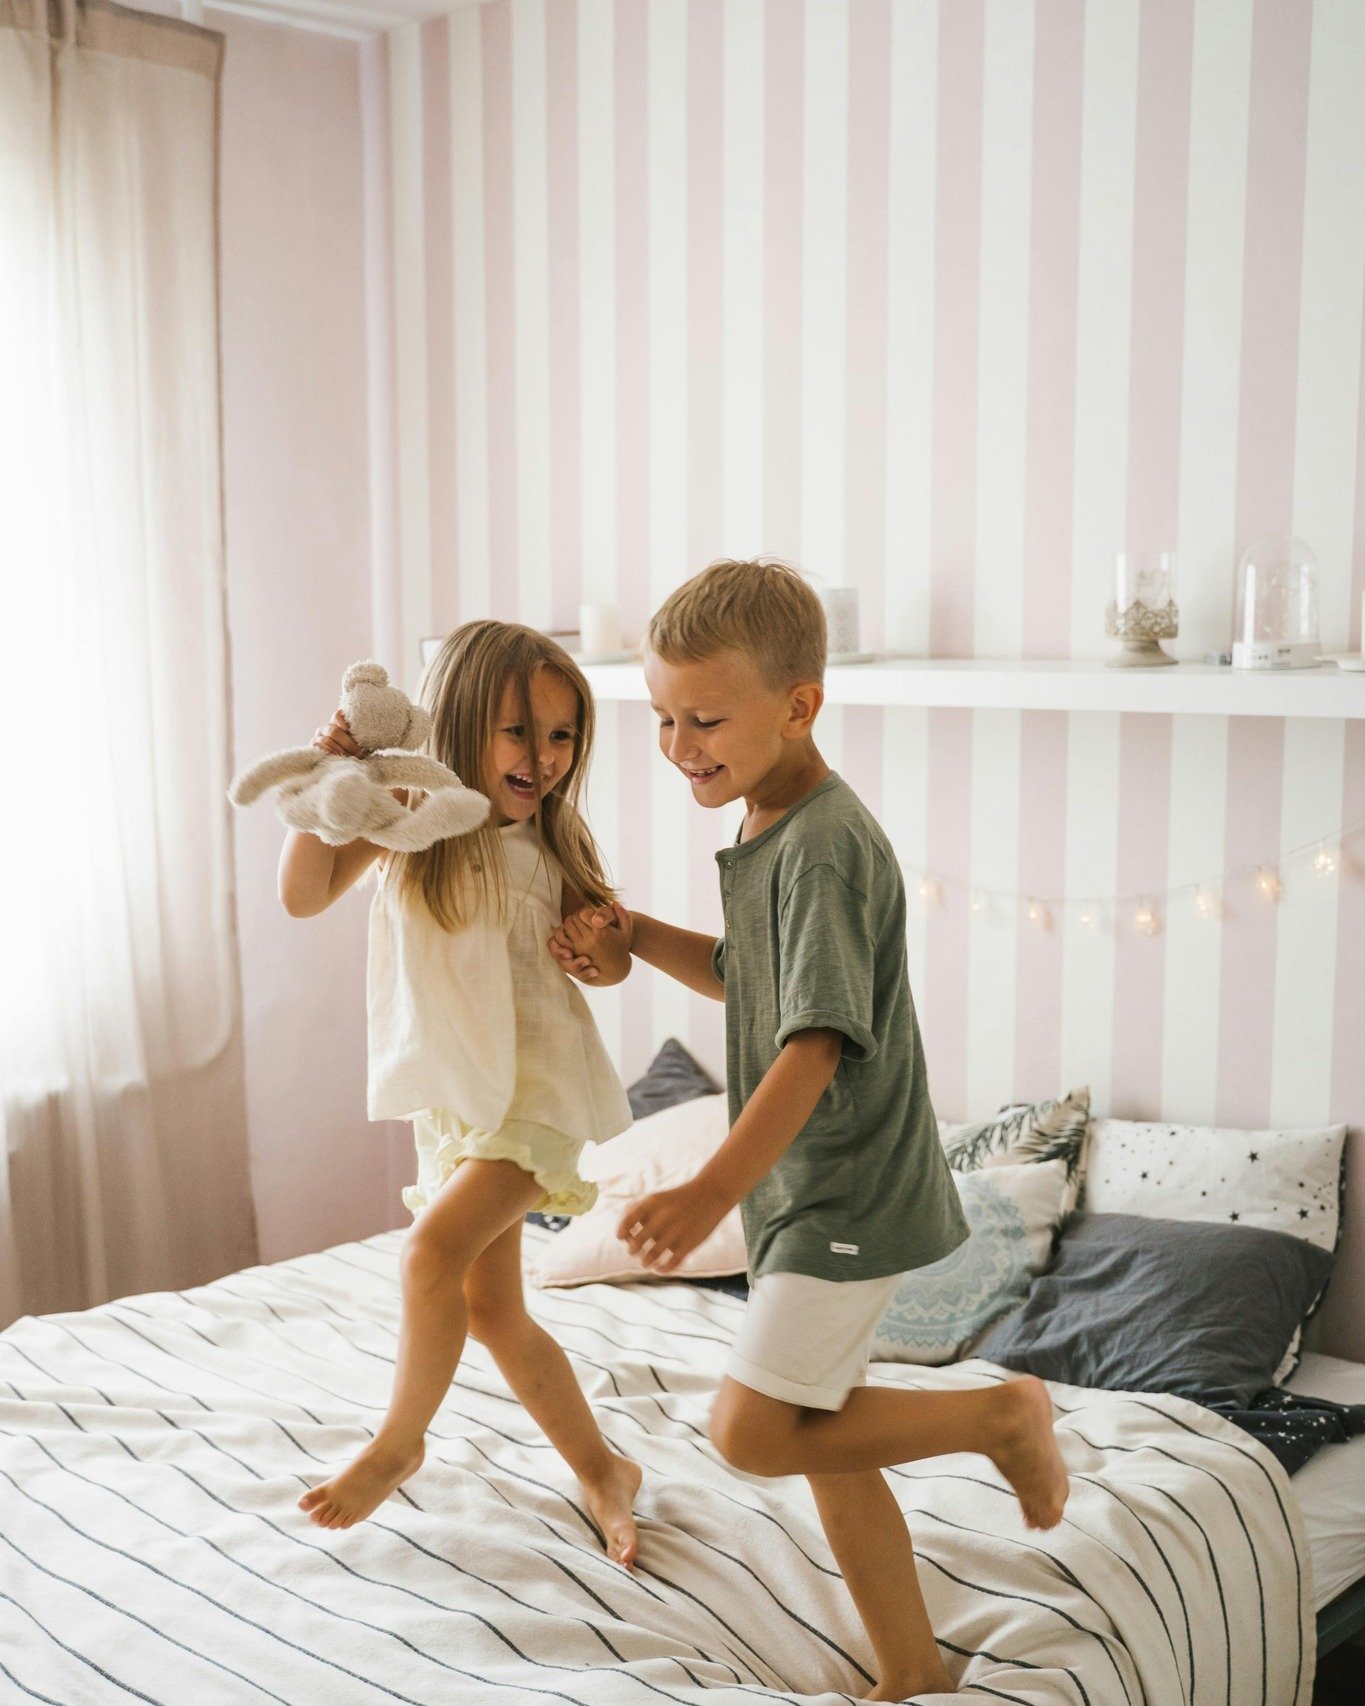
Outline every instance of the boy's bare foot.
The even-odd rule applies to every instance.
[[[345,1528],[367,1517],[422,1465],[424,1447],[392,1449],[376,1439],[339,1475],[306,1493],[297,1503],[317,1524],[328,1528]]]
[[[988,1454],[1016,1492],[1028,1527],[1048,1529],[1060,1522],[1069,1491],[1069,1480],[1054,1436],[1052,1406],[1044,1383],[1030,1374],[1008,1382],[998,1389],[1002,1408],[999,1443]]]
[[[870,1701],[899,1702],[926,1694],[956,1693],[958,1685],[940,1661],[935,1669],[926,1674],[902,1675],[882,1680],[865,1698]]]
[[[637,1529],[633,1511],[634,1501],[642,1481],[642,1468],[634,1461],[612,1453],[610,1465],[600,1479],[580,1482],[586,1504],[604,1536],[608,1557],[629,1569],[635,1561],[638,1545]]]

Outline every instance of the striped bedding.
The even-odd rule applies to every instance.
[[[864,1692],[872,1660],[800,1479],[764,1483],[723,1469],[703,1434],[707,1407],[742,1301],[675,1282],[531,1294],[533,1310],[566,1346],[612,1443],[644,1462],[641,1566],[632,1578],[601,1556],[565,1469],[506,1392],[482,1346],[472,1345],[417,1476],[366,1525],[323,1533],[295,1511],[295,1498],[374,1429],[387,1395],[395,1343],[397,1233],[315,1255],[238,1274],[189,1293],[147,1295],[80,1314],[19,1321],[0,1341],[0,1700],[195,1706],[264,1701],[333,1706],[364,1702],[693,1702],[731,1706],[761,1698],[848,1699]],[[1307,1548],[1286,1475],[1267,1452],[1217,1417],[1180,1400],[1056,1389],[1060,1436],[1075,1485],[1063,1526],[1043,1536],[1023,1530],[1014,1502],[986,1459],[964,1455],[891,1471],[891,1483],[912,1521],[930,1613],[961,1692],[921,1699],[1179,1706],[1307,1706],[1314,1668]],[[936,1371],[877,1365],[876,1379],[925,1389],[1000,1378],[1000,1371],[978,1361]]]

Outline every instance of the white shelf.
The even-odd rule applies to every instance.
[[[826,703],[839,705],[900,706],[1237,715],[1365,719],[1365,673],[1344,672],[1331,665],[1292,671],[1249,671],[1187,662],[1169,668],[1115,669],[1098,662],[932,660],[890,657],[864,665],[832,667],[826,673]],[[648,696],[641,665],[633,662],[584,666],[595,696],[601,700],[646,701]]]

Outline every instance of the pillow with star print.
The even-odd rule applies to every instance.
[[[1088,1159],[1080,1206],[1092,1213],[1119,1213],[1172,1219],[1226,1222],[1292,1234],[1328,1251],[1336,1248],[1339,1224],[1341,1169],[1346,1126],[1279,1130],[1245,1130],[1101,1119],[1091,1123]]]
[[[1092,1121],[1080,1206],[1089,1212],[1223,1223],[1291,1234],[1327,1252],[1335,1252],[1339,1238],[1345,1126],[1276,1130],[1245,1130],[1110,1120]],[[1298,1364],[1302,1330],[1321,1303],[1321,1292],[1312,1300],[1275,1373],[1276,1386],[1289,1378]]]

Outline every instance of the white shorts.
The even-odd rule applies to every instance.
[[[869,1280],[831,1281],[796,1273],[761,1274],[752,1284],[746,1311],[725,1372],[739,1383],[776,1399],[803,1407],[832,1411],[840,1409],[853,1388],[864,1384],[873,1335],[900,1282],[902,1274]]]

